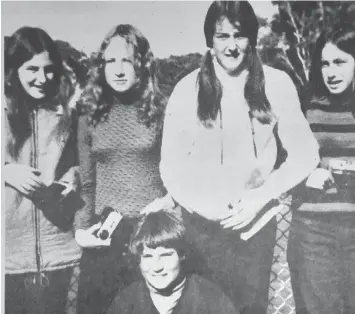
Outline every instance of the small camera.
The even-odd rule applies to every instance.
[[[97,232],[96,236],[103,240],[105,240],[111,237],[114,231],[122,219],[123,217],[121,214],[110,207],[106,207],[103,211],[102,217],[101,218],[102,224],[100,228]]]

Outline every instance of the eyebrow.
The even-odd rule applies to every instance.
[[[166,249],[164,252],[160,253],[162,254],[169,253],[174,253],[175,249],[171,248]]]
[[[224,31],[217,31],[216,30],[215,35],[219,35],[228,34],[229,36],[230,32]],[[241,30],[236,29],[234,30],[233,31],[233,35],[236,34],[241,34]]]
[[[172,251],[168,251],[160,253],[161,256],[168,255],[169,255],[169,256],[174,254],[174,253],[173,249]]]
[[[344,58],[338,57],[340,58],[330,59],[332,60],[321,59],[322,64],[323,63],[335,62],[344,61],[348,61],[346,60],[348,59]]]

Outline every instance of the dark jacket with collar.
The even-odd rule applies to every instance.
[[[197,275],[192,275],[187,280],[181,297],[173,310],[172,314],[238,314],[238,312],[231,301],[222,291],[217,285]],[[147,287],[144,281],[140,281],[134,283],[120,293],[116,296],[108,311],[108,314],[159,314],[152,301]]]

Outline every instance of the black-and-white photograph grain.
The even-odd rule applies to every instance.
[[[5,314],[355,314],[355,1],[3,1],[1,5],[3,54],[2,144],[3,212],[3,309]]]

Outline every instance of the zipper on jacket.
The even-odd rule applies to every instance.
[[[36,261],[37,273],[33,279],[33,283],[36,284],[37,279],[42,286],[48,286],[49,282],[48,278],[45,274],[41,273],[42,257],[41,251],[40,234],[40,217],[39,210],[34,203],[32,207],[34,211],[35,229],[35,247]],[[36,169],[38,169],[39,158],[38,137],[38,110],[34,109],[32,113],[32,147],[31,166]]]

